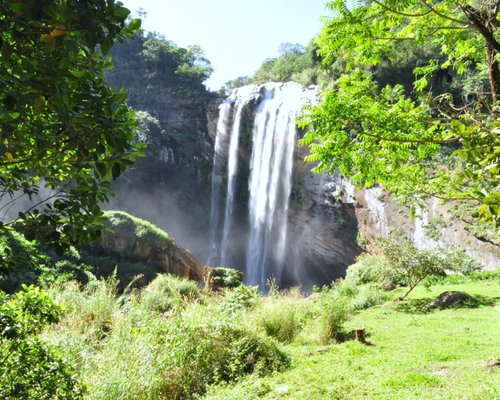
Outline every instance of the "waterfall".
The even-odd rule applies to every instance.
[[[220,245],[219,230],[221,222],[221,196],[223,189],[223,180],[226,166],[224,160],[225,149],[227,146],[227,141],[228,137],[227,126],[231,124],[232,108],[231,99],[229,98],[221,105],[219,117],[217,124],[217,132],[214,151],[214,159],[212,173],[211,203],[210,218],[210,254],[206,264],[211,265],[219,265],[220,261]]]
[[[234,90],[221,107],[218,123],[212,179],[211,238],[211,251],[209,265],[216,265],[219,260],[222,265],[230,266],[229,251],[234,245],[234,237],[238,230],[247,230],[238,234],[246,240],[244,244],[246,256],[242,258],[246,265],[235,266],[245,269],[245,280],[247,284],[264,286],[269,278],[274,277],[279,284],[284,266],[287,244],[287,220],[289,200],[292,184],[293,157],[296,139],[296,129],[295,118],[305,103],[311,103],[316,96],[315,92],[306,90],[299,84],[290,82],[285,84],[279,83],[270,83],[263,85],[250,85]],[[237,226],[235,219],[236,195],[236,185],[241,161],[241,134],[251,134],[251,153],[248,162],[249,175],[248,180],[248,198],[244,208],[248,212],[246,226]],[[251,114],[252,120],[251,133],[242,128],[242,118]],[[225,191],[225,200],[220,198]]]
[[[375,218],[376,224],[378,230],[383,236],[387,236],[389,232],[389,228],[388,221],[385,208],[385,202],[381,200],[383,193],[382,189],[379,186],[366,189],[365,194],[365,200],[370,214]]]
[[[238,98],[235,105],[235,114],[233,126],[231,132],[228,161],[228,177],[226,201],[224,221],[223,231],[221,245],[221,264],[225,265],[227,260],[226,255],[228,250],[229,236],[232,229],[234,208],[235,192],[235,182],[238,170],[238,162],[239,136],[243,107],[245,103],[241,98]]]

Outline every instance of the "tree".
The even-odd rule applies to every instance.
[[[203,83],[211,74],[213,69],[199,46],[179,47],[174,43],[155,33],[148,33],[147,36],[135,35],[134,40],[127,40],[111,49],[110,54],[116,67],[107,72],[107,79],[113,87],[120,87],[126,85],[129,104],[136,109],[140,109],[153,113],[157,109],[165,109],[165,96],[188,96],[200,101],[205,101],[208,93]]]
[[[309,51],[311,44],[306,48],[300,44],[284,43],[279,46],[279,56],[275,58],[266,59],[250,80],[254,83],[262,83],[270,81],[282,82],[291,81],[295,81],[306,85],[315,84],[317,72],[313,53]]]
[[[8,230],[20,231],[28,240],[36,239],[60,252],[73,244],[88,242],[101,234],[102,220],[99,204],[108,200],[111,194],[110,179],[115,178],[141,153],[133,141],[136,122],[133,111],[127,107],[125,93],[112,91],[104,80],[104,71],[110,64],[105,56],[115,41],[133,36],[140,26],[140,20],[127,21],[130,12],[120,2],[101,0],[84,1],[72,0],[2,0],[0,4],[0,130],[0,234]],[[12,250],[7,246],[0,246],[0,265],[8,265],[12,260]]]
[[[335,16],[326,22],[317,42],[326,65],[330,65],[339,58],[343,58],[346,70],[331,90],[324,93],[322,103],[303,117],[301,124],[312,128],[302,141],[311,147],[310,161],[318,162],[317,171],[331,171],[338,169],[360,186],[379,184],[406,202],[437,196],[446,200],[464,198],[477,200],[477,216],[500,227],[500,108],[497,102],[500,91],[499,59],[500,55],[498,1],[450,0],[374,0],[350,9],[348,1],[338,0],[328,3]],[[381,61],[397,57],[404,42],[419,48],[433,48],[436,55],[414,69],[416,77],[413,95],[407,96],[402,86],[397,84],[381,88],[374,79],[373,71]],[[462,91],[462,97],[449,93],[438,93],[434,78],[445,73],[452,73],[475,83],[478,89],[483,87],[478,83],[486,78],[489,85],[489,94],[476,90]]]
[[[446,254],[443,249],[425,250],[420,250],[414,245],[410,239],[398,232],[392,234],[390,240],[384,239],[379,241],[378,245],[380,246],[383,255],[388,264],[386,272],[386,278],[393,282],[403,282],[408,289],[400,299],[404,299],[425,279],[433,275],[438,276],[444,274],[446,262]]]

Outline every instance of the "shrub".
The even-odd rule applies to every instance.
[[[408,238],[402,235],[395,234],[389,240],[385,239],[379,241],[379,245],[386,259],[390,266],[390,273],[391,279],[396,281],[403,280],[408,287],[408,289],[401,299],[403,299],[421,282],[429,276],[444,274],[445,265],[441,254],[436,250],[418,250]]]
[[[29,241],[20,233],[13,231],[3,230],[0,236],[0,289],[8,293],[14,293],[22,289],[23,284],[30,285],[32,284],[37,285],[40,276],[43,270],[51,267],[51,260],[47,253],[42,250],[35,241]]]
[[[259,314],[257,321],[258,325],[261,326],[267,335],[272,337],[283,343],[288,343],[292,342],[297,333],[300,331],[300,324],[297,317],[294,304],[286,304],[286,299],[279,301],[271,301],[264,305]]]
[[[83,398],[84,386],[78,381],[74,368],[60,355],[60,350],[45,343],[37,336],[38,331],[47,324],[58,322],[60,309],[45,292],[32,286],[28,287],[24,285],[21,291],[13,295],[0,294],[0,344],[2,361],[0,365],[0,397],[7,399],[42,399],[63,398],[74,399]]]
[[[343,341],[346,336],[344,325],[348,318],[350,311],[348,304],[348,297],[340,296],[334,284],[334,287],[324,286],[319,293],[317,302],[319,307],[319,316],[321,324],[320,337],[321,342],[328,343],[332,340],[334,340],[338,342]]]
[[[259,299],[259,290],[258,286],[252,286],[242,285],[226,292],[224,297],[222,306],[221,307],[223,311],[234,312],[246,308],[250,308],[254,307],[257,303]]]
[[[164,312],[169,310],[183,301],[192,301],[200,297],[200,295],[197,282],[183,278],[168,274],[159,274],[142,292],[142,296],[141,300],[143,305],[148,309],[160,312]]]
[[[267,338],[263,337],[236,323],[221,321],[212,321],[201,326],[194,320],[183,320],[170,326],[171,328],[165,362],[169,367],[163,383],[163,393],[174,398],[189,398],[195,393],[203,393],[207,384],[232,381],[245,374],[252,373],[265,374],[281,370],[289,366],[290,360],[278,347],[275,342]]]
[[[320,340],[325,343],[329,343],[332,339],[338,342],[343,341],[346,335],[344,325],[348,317],[348,310],[346,302],[344,298],[336,298],[338,299],[333,299],[325,303],[323,310],[324,313],[322,321],[322,329],[320,335]]]
[[[243,274],[239,271],[234,269],[221,267],[217,267],[213,268],[209,268],[206,278],[206,290],[218,290],[224,288],[232,288],[240,286],[242,283]]]
[[[446,252],[443,260],[445,269],[454,272],[459,273],[463,275],[468,275],[478,271],[481,269],[481,265],[462,249],[458,248],[455,248],[447,252]]]
[[[381,283],[390,281],[394,278],[389,271],[390,267],[385,259],[380,256],[365,253],[358,257],[355,264],[348,267],[345,280],[350,282],[354,285],[360,285],[370,283]],[[391,282],[396,284],[398,282]]]
[[[353,310],[360,310],[364,309],[369,308],[382,303],[386,301],[388,297],[387,295],[379,285],[373,284],[367,284],[358,286],[355,294],[350,301],[350,305]]]
[[[290,361],[274,340],[261,334],[243,324],[238,314],[229,316],[219,306],[203,303],[194,305],[182,300],[183,312],[159,313],[146,301],[148,292],[175,296],[179,299],[195,299],[201,295],[192,282],[169,276],[158,276],[152,284],[140,292],[135,291],[117,296],[116,282],[92,279],[86,287],[81,287],[75,283],[66,283],[63,290],[53,289],[58,299],[66,304],[66,313],[57,326],[44,333],[45,337],[64,346],[68,358],[79,365],[84,381],[91,383],[87,398],[101,400],[122,398],[147,399],[165,398],[172,399],[189,399],[204,392],[207,385],[223,381],[232,381],[247,373],[265,374],[286,368]],[[173,311],[181,311],[178,306]]]
[[[116,274],[118,281],[118,289],[123,290],[140,275],[141,277],[138,283],[138,286],[143,286],[154,279],[158,273],[157,270],[150,265],[144,263],[120,260],[112,257],[103,256],[99,256],[84,254],[83,259],[87,265],[90,265],[92,273],[98,277],[103,278],[109,277],[111,275]]]
[[[45,287],[56,284],[61,284],[71,280],[75,280],[84,284],[88,282],[88,273],[92,271],[92,266],[86,264],[64,260],[56,262],[54,267],[44,268],[39,279],[42,286]]]

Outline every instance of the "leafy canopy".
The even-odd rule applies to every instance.
[[[104,71],[110,65],[105,56],[115,41],[133,37],[140,27],[140,20],[127,21],[130,11],[114,0],[79,1],[75,0],[5,0],[0,3],[0,234],[7,229],[21,231],[28,240],[37,239],[61,251],[73,244],[89,241],[100,234],[101,225],[100,203],[107,201],[110,195],[110,178],[116,178],[139,154],[139,148],[133,144],[135,121],[134,113],[125,105],[126,93],[112,91],[104,80]],[[0,248],[1,264],[9,264],[10,255]]]
[[[497,99],[500,87],[498,13],[500,4],[496,1],[406,0],[374,0],[351,8],[349,1],[338,0],[327,3],[334,16],[326,21],[317,42],[327,68],[342,59],[346,71],[324,95],[322,103],[303,116],[301,126],[312,128],[302,142],[311,147],[310,161],[318,162],[316,171],[332,171],[338,169],[358,185],[367,187],[378,183],[405,201],[435,196],[445,199],[468,198],[478,202],[476,215],[500,227],[500,123]],[[414,69],[415,79],[413,93],[409,97],[400,85],[380,87],[373,72],[381,62],[399,58],[401,49],[407,48],[408,42],[423,52],[436,55]],[[489,91],[462,90],[461,95],[439,91],[435,79],[444,73],[456,80],[472,76],[479,82],[487,77]]]

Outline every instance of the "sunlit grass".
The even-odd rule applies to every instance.
[[[325,346],[297,341],[286,347],[293,360],[292,368],[282,373],[262,378],[252,376],[233,386],[213,387],[204,399],[416,399],[464,399],[491,400],[500,398],[500,367],[488,367],[487,360],[495,357],[500,359],[500,289],[500,285],[495,280],[454,285],[443,285],[432,287],[430,291],[417,287],[406,302],[409,307],[393,302],[356,313],[347,323],[347,329],[365,328],[368,344],[351,341]],[[467,292],[478,300],[476,307],[424,312],[418,305],[424,303],[418,299],[432,299],[445,290],[458,290]],[[396,291],[392,295],[397,298],[401,291]]]

